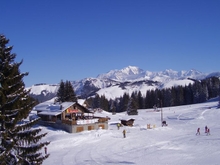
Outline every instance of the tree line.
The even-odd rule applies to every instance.
[[[195,82],[184,86],[174,86],[170,88],[151,90],[146,91],[146,95],[145,93],[144,97],[140,91],[134,92],[130,95],[126,93],[121,97],[117,98],[113,100],[108,100],[104,95],[100,96],[97,94],[93,97],[88,98],[86,101],[91,108],[100,108],[105,110],[109,112],[122,112],[127,111],[130,109],[144,109],[156,107],[164,107],[184,105],[199,103],[204,102],[219,95],[220,95],[220,81],[219,77],[211,77],[201,80],[192,80]]]

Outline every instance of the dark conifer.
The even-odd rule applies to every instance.
[[[171,87],[171,105],[169,106],[177,106],[177,99],[178,95],[177,97],[177,92],[175,87]]]
[[[127,111],[128,106],[127,108],[128,105],[129,99],[130,98],[129,94],[125,93],[124,94],[120,103],[121,103],[121,110],[120,111],[122,112]]]
[[[148,90],[147,89],[146,94],[144,102],[145,108],[150,108],[150,90]]]
[[[137,107],[137,103],[134,98],[133,100],[133,97],[130,97],[127,107],[127,114],[130,115],[137,115],[138,114]]]
[[[64,80],[61,80],[59,90],[58,88],[57,95],[57,101],[60,102],[64,102],[65,100],[65,85],[63,81]]]
[[[70,102],[77,102],[77,98],[74,90],[72,85],[70,81],[66,81],[64,86],[65,90],[64,88],[65,92],[64,91],[65,95],[65,101]]]
[[[138,107],[139,109],[143,109],[144,107],[144,100],[141,92],[139,90],[137,98],[138,103]]]
[[[94,100],[93,98],[93,103],[92,107],[95,109],[96,108],[100,108],[100,98],[98,94],[96,94]]]
[[[168,88],[164,89],[162,89],[163,97],[164,97],[163,102],[163,106],[166,107],[170,106],[171,102],[170,103],[171,98],[170,100],[171,96],[171,90]]]
[[[98,107],[106,111],[109,111],[109,103],[107,99],[106,99],[104,95],[102,95],[100,99],[100,107]]]
[[[33,100],[29,96],[29,91],[25,90],[25,85],[23,81],[23,77],[28,75],[28,73],[20,73],[19,67],[22,63],[22,61],[18,63],[15,62],[16,54],[11,54],[12,47],[8,46],[9,41],[4,35],[0,35],[0,126],[1,124],[0,133],[0,164],[2,165],[33,164],[42,164],[43,160],[49,156],[48,154],[44,155],[39,151],[44,147],[50,143],[48,142],[40,142],[41,138],[47,134],[40,134],[41,130],[40,128],[33,129],[33,125],[37,122],[37,119],[32,121],[26,120],[28,116],[34,105]]]
[[[200,97],[202,89],[202,86],[200,82],[199,81],[195,81],[193,85],[193,103],[195,104],[196,103],[200,103],[201,101],[201,97]]]
[[[184,100],[186,101],[184,101],[186,105],[194,103],[193,102],[193,94],[191,82],[189,85],[184,87]]]
[[[59,90],[58,88],[57,95],[57,101],[60,102],[77,102],[77,98],[74,91],[73,87],[70,81],[66,81],[64,84],[63,80],[61,80]]]
[[[116,101],[110,100],[110,110],[114,116],[115,113],[116,115],[116,106],[115,105]]]

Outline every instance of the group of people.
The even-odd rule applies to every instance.
[[[210,127],[209,129],[206,125],[205,127],[205,131],[206,135],[210,135]],[[200,128],[197,128],[197,131],[196,135],[200,135]]]

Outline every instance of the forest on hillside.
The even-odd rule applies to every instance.
[[[100,108],[106,111],[116,113],[114,112],[134,111],[138,109],[144,109],[151,108],[175,106],[192,104],[204,102],[212,98],[214,98],[220,95],[220,81],[219,77],[212,77],[201,80],[192,80],[195,82],[186,86],[174,86],[171,88],[151,90],[146,91],[146,95],[144,97],[140,91],[134,92],[130,95],[126,93],[121,97],[113,100],[107,100],[104,95],[100,96],[97,93],[95,97],[91,97],[86,100],[87,105],[91,108],[95,109],[96,108]]]

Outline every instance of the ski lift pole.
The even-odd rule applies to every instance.
[[[162,104],[162,100],[160,100],[161,110],[160,109],[161,115],[161,123],[163,127],[163,113]]]
[[[162,100],[161,99],[157,99],[160,101],[161,111],[160,109],[161,113],[161,126],[163,126],[163,115],[162,104]]]

